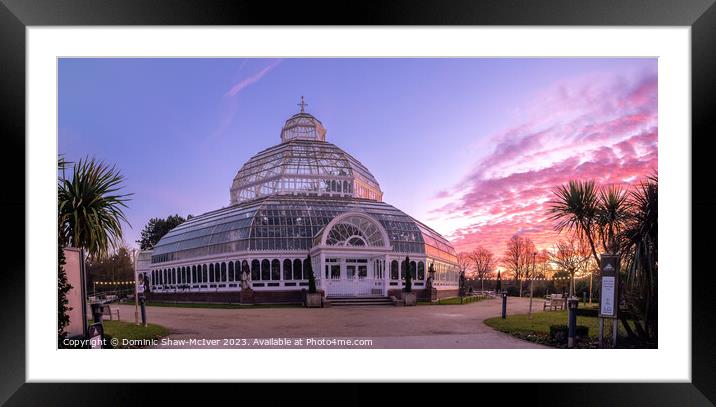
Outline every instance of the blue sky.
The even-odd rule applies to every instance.
[[[460,225],[440,214],[446,192],[457,198],[466,193],[456,190],[499,146],[499,134],[533,121],[534,110],[555,86],[573,79],[597,77],[606,82],[625,78],[625,86],[641,77],[656,72],[656,59],[580,59],[63,59],[59,63],[59,151],[71,162],[88,155],[116,165],[126,177],[126,191],[134,193],[126,213],[132,228],[125,227],[125,240],[131,247],[149,218],[202,213],[228,205],[231,181],[242,164],[255,153],[279,142],[280,128],[288,117],[298,111],[297,102],[304,95],[310,112],[323,122],[328,131],[326,138],[363,162],[380,182],[385,200],[448,235],[476,219]]]

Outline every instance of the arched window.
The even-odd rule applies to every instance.
[[[207,265],[205,264],[203,265],[202,266],[202,281],[206,283],[208,280]]]
[[[250,273],[250,270],[248,262],[245,260],[244,259],[241,263],[241,269],[242,275],[245,271],[247,274],[247,279],[250,275],[247,273]],[[238,280],[240,281],[242,277],[240,274],[237,279]]]
[[[174,284],[174,286],[177,282],[177,277],[176,268],[172,268],[172,284]]]
[[[312,270],[312,266],[309,258],[305,258],[303,262],[303,279],[307,279],[309,278],[308,273],[309,270]]]
[[[364,216],[351,215],[341,219],[332,226],[325,236],[325,244],[333,246],[360,246],[383,247],[385,244],[380,227],[376,222]]]
[[[252,261],[251,266],[251,277],[252,281],[256,281],[260,280],[260,274],[261,276],[260,269],[260,260],[256,259]]]
[[[271,280],[277,281],[280,280],[280,269],[281,263],[278,259],[274,259],[271,263]]]
[[[412,279],[415,279],[416,277],[416,263],[415,261],[411,261],[410,264],[410,275]]]
[[[209,282],[214,282],[214,264],[209,264]]]
[[[270,280],[270,264],[269,260],[265,259],[261,261],[261,280]]]
[[[215,280],[216,282],[220,282],[221,280],[220,268],[220,264],[219,263],[215,263],[214,274],[215,272]]]
[[[400,264],[401,264],[400,277],[401,279],[405,279],[405,275],[408,265],[405,260],[402,260]]]
[[[283,268],[284,268],[283,272],[284,276],[284,280],[292,280],[293,278],[292,267],[292,263],[290,259],[285,259],[283,263]]]
[[[228,265],[228,281],[231,282],[235,281],[234,264],[233,260],[232,262],[231,260]]]
[[[293,263],[293,267],[294,279],[297,280],[301,280],[303,279],[302,264],[300,259],[295,259]]]
[[[421,260],[419,263],[418,261],[417,275],[417,279],[420,280],[424,280],[425,278],[425,271],[424,264]]]
[[[222,262],[221,265],[221,280],[222,282],[226,282],[227,280],[227,272],[226,263]]]
[[[398,262],[397,260],[393,260],[391,263],[391,279],[394,280],[398,280],[399,278]]]

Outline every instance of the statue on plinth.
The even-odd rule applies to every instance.
[[[248,270],[244,269],[241,274],[241,283],[240,285],[242,290],[249,290],[251,287],[251,276]]]

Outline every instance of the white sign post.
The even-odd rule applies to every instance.
[[[600,267],[601,271],[601,291],[599,317],[599,348],[603,347],[604,325],[604,319],[612,319],[612,347],[616,346],[618,322],[618,308],[619,268],[619,260],[618,256],[610,255],[602,255]]]
[[[602,277],[602,288],[600,304],[600,311],[602,315],[612,317],[615,315],[615,306],[614,302],[615,292],[615,277],[611,276]]]

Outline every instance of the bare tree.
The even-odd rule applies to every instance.
[[[458,270],[460,274],[467,274],[471,266],[471,261],[470,254],[466,252],[458,252],[457,255]]]
[[[484,290],[484,279],[490,277],[494,272],[497,266],[497,262],[492,252],[481,246],[477,246],[470,254],[470,259],[471,259],[475,277],[480,279],[481,283],[481,290]]]
[[[561,240],[555,244],[555,249],[551,256],[551,260],[557,267],[561,271],[568,273],[570,276],[569,295],[574,296],[574,277],[576,273],[586,270],[589,264],[591,253],[590,247],[585,241],[585,239],[576,238],[568,240]]]
[[[537,252],[536,259],[536,264],[535,275],[532,277],[543,278],[547,278],[552,275],[551,258],[549,252],[545,249]]]
[[[506,270],[511,273],[514,279],[518,282],[519,288],[519,295],[522,296],[523,286],[523,279],[530,278],[532,271],[534,256],[536,252],[534,243],[528,238],[517,235],[513,235],[508,242],[504,255],[502,259],[502,263]]]

